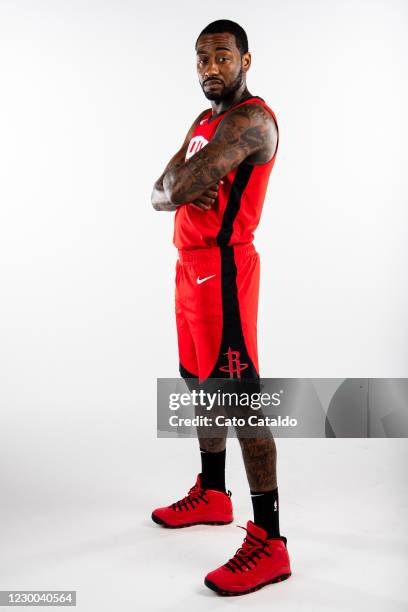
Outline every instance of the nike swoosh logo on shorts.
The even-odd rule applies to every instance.
[[[200,277],[197,277],[197,284],[201,284],[207,280],[211,278],[216,276],[214,273],[213,275],[200,279]]]

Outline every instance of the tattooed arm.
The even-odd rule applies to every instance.
[[[190,128],[182,146],[176,154],[172,158],[159,178],[154,184],[151,199],[152,206],[155,210],[170,211],[170,212],[175,210],[183,203],[174,203],[170,201],[163,188],[163,179],[166,173],[171,170],[176,169],[184,165],[185,157],[190,140],[191,139],[197,124],[208,111],[208,109],[199,115]],[[196,201],[196,205],[202,208],[210,208],[210,193],[215,200],[216,195],[216,191],[212,187],[208,190],[209,195],[203,194],[200,200]],[[206,204],[206,198],[208,201]]]
[[[252,164],[262,164],[271,159],[276,149],[277,141],[277,131],[275,122],[271,114],[260,105],[255,104],[244,105],[229,113],[220,123],[212,140],[204,147],[184,163],[176,167],[170,168],[164,173],[163,182],[164,191],[169,201],[175,206],[187,202],[191,202],[198,198],[213,184],[221,179],[238,165],[245,160]]]
[[[154,209],[160,211],[175,211],[179,206],[179,204],[173,204],[168,198],[163,187],[163,180],[165,173],[182,165],[186,152],[188,146],[185,142],[180,149],[173,157],[170,161],[162,174],[154,184],[151,196],[151,202]]]

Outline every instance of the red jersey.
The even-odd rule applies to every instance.
[[[219,186],[218,195],[213,208],[204,212],[189,204],[182,205],[178,208],[175,216],[173,242],[178,249],[186,250],[219,246],[228,246],[251,243],[254,237],[254,232],[259,223],[270,174],[274,164],[278,147],[278,142],[275,152],[271,160],[263,164],[257,165],[248,164],[245,160],[223,178],[223,184]],[[197,125],[189,144],[186,155],[186,160],[192,156],[212,139],[220,122],[231,111],[242,105],[255,103],[264,107],[272,114],[278,130],[276,117],[274,113],[261,98],[256,96],[235,105],[226,111],[213,116],[211,109]]]

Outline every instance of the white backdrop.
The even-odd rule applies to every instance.
[[[407,211],[408,5],[404,0],[316,1],[225,1],[221,7],[176,0],[169,2],[0,0],[1,95],[0,100],[0,429],[2,510],[24,523],[28,517],[50,515],[55,521],[66,512],[88,513],[114,506],[147,516],[154,499],[144,496],[158,470],[145,468],[157,461],[167,479],[166,456],[186,452],[190,444],[155,440],[155,378],[179,375],[173,299],[176,252],[172,244],[173,214],[153,211],[150,204],[151,187],[197,114],[207,106],[195,74],[194,42],[200,30],[215,18],[232,18],[246,27],[254,60],[247,82],[251,92],[264,98],[278,115],[280,145],[256,239],[262,267],[259,328],[260,374],[270,377],[408,377],[407,320]],[[402,479],[401,459],[406,457],[406,443],[401,443],[389,470]],[[191,478],[191,467],[174,495],[183,496]],[[296,455],[299,446],[288,441],[281,447]],[[386,445],[376,460],[384,461]]]

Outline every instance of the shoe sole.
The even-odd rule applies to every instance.
[[[198,525],[226,525],[232,523],[233,519],[224,522],[220,521],[203,521],[199,522],[185,523],[177,525],[171,525],[165,522],[161,519],[156,516],[152,513],[151,517],[154,522],[166,528],[175,529],[179,528],[183,528]]]
[[[268,585],[286,580],[291,576],[291,572],[287,574],[283,574],[271,580],[251,588],[244,591],[240,591],[238,592],[234,591],[230,591],[221,589],[209,580],[205,578],[204,582],[207,587],[214,591],[218,594],[222,596],[236,596],[248,594],[256,591]]]

